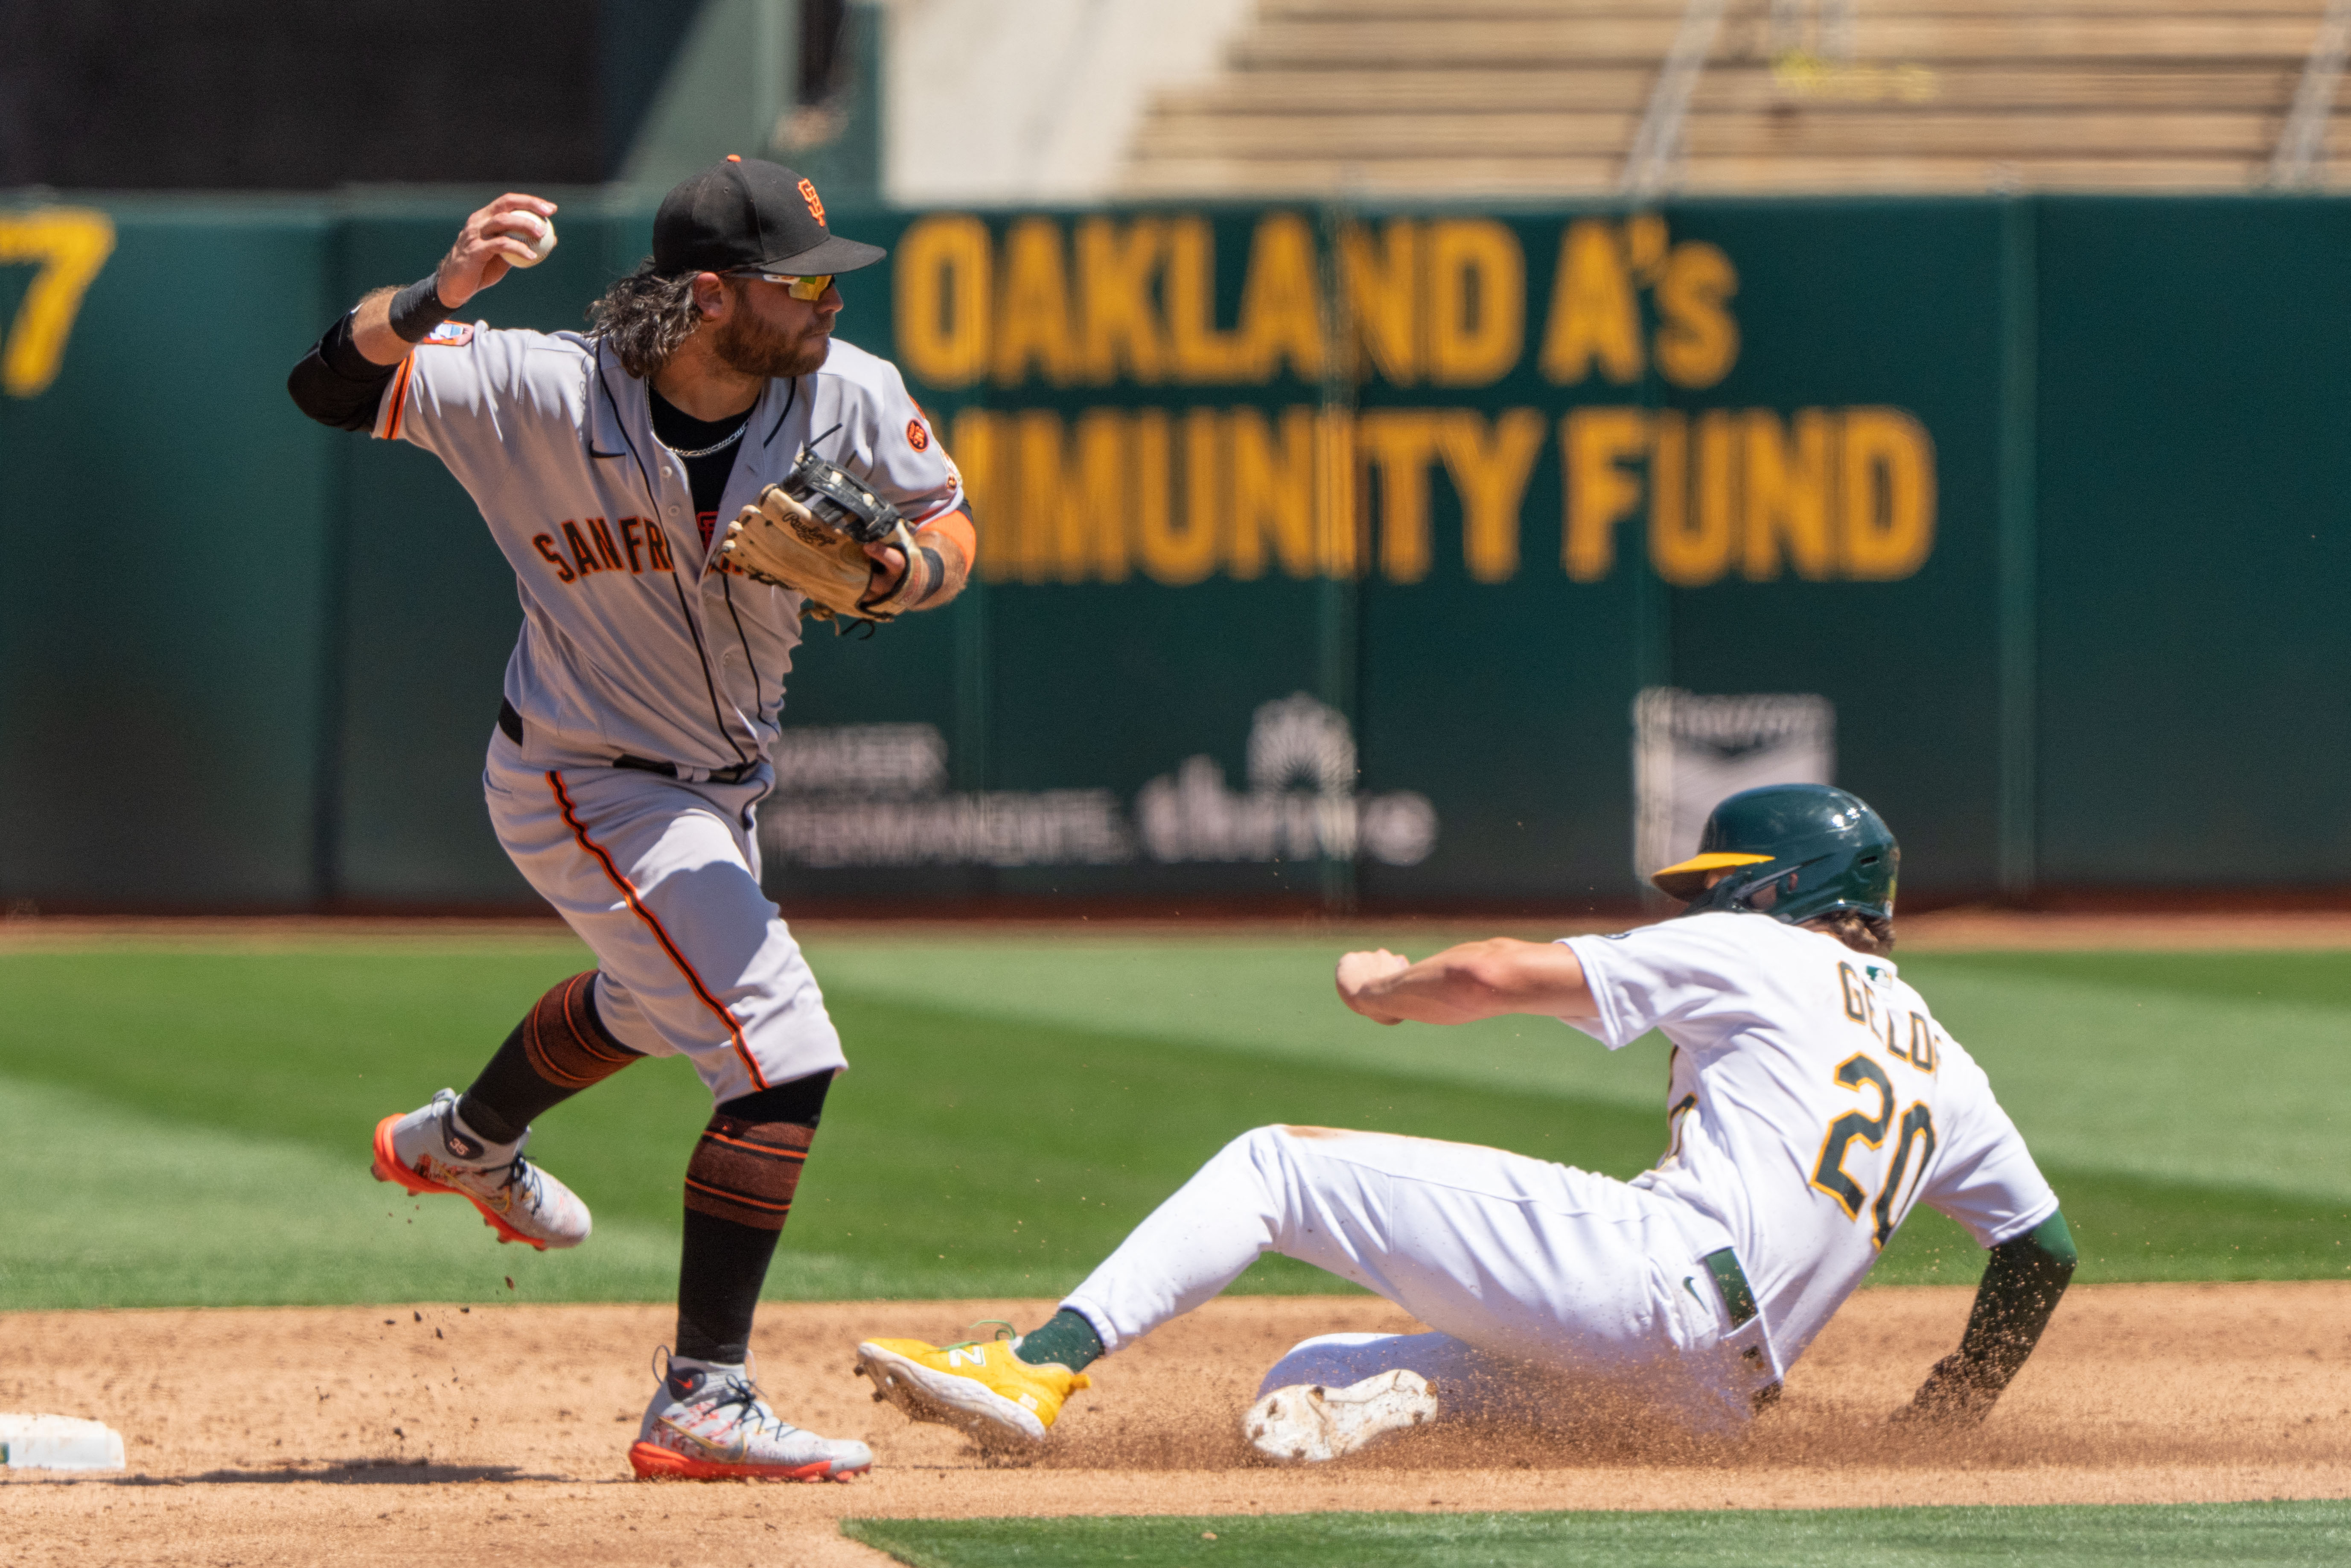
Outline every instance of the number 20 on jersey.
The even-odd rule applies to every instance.
[[[1839,1063],[1833,1077],[1841,1087],[1876,1099],[1875,1113],[1859,1109],[1843,1113],[1829,1122],[1810,1185],[1834,1198],[1852,1219],[1860,1220],[1865,1208],[1871,1212],[1873,1245],[1882,1248],[1894,1230],[1900,1210],[1896,1201],[1907,1176],[1913,1187],[1923,1178],[1937,1145],[1931,1108],[1916,1101],[1901,1114],[1893,1156],[1874,1204],[1867,1190],[1846,1171],[1845,1163],[1855,1140],[1874,1150],[1881,1147],[1895,1125],[1896,1089],[1886,1071],[1866,1052],[1858,1052]],[[1837,966],[1845,1017],[1882,1040],[1890,1056],[1923,1071],[1934,1072],[1939,1059],[1930,1021],[1919,1013],[1908,1013],[1907,1042],[1891,1009],[1881,1009],[1873,988],[1845,962]]]

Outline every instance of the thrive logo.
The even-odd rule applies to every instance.
[[[1357,747],[1347,716],[1304,692],[1258,706],[1246,745],[1247,790],[1234,790],[1214,756],[1193,755],[1141,787],[1130,816],[1112,789],[1099,786],[1034,790],[952,791],[947,741],[934,725],[908,724],[787,728],[773,749],[778,789],[759,812],[761,844],[777,863],[820,866],[946,864],[1018,866],[1308,861],[1364,857],[1399,867],[1418,864],[1435,847],[1439,824],[1432,802],[1417,791],[1359,792]]]
[[[1249,789],[1245,794],[1228,789],[1221,768],[1211,756],[1194,756],[1144,786],[1136,801],[1137,824],[1146,852],[1158,862],[1297,861],[1369,856],[1388,864],[1413,865],[1426,858],[1437,841],[1437,820],[1432,803],[1418,792],[1358,793],[1356,747],[1346,716],[1303,692],[1261,705],[1254,712],[1247,752]]]

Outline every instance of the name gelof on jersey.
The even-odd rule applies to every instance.
[[[1888,1055],[1930,1073],[1937,1070],[1940,1055],[1932,1021],[1916,1010],[1907,1012],[1907,1031],[1892,1003],[1881,1005],[1876,990],[1892,977],[1875,966],[1866,966],[1867,980],[1849,962],[1840,961],[1837,967],[1844,1015],[1849,1020],[1863,1027],[1884,1044]]]
[[[652,519],[624,516],[608,527],[605,518],[593,517],[576,521],[567,520],[559,524],[560,543],[554,533],[538,533],[531,541],[536,550],[554,570],[559,581],[569,585],[601,571],[624,571],[636,576],[647,570],[667,572],[674,570],[672,554],[660,527]]]

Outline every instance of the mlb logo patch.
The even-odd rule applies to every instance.
[[[470,342],[475,329],[473,325],[448,319],[434,326],[420,342],[419,346],[461,347]]]

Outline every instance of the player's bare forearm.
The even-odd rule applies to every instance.
[[[962,591],[968,578],[969,562],[964,549],[953,531],[928,525],[914,534],[917,545],[936,550],[946,570],[941,584],[919,608],[925,610],[936,609],[953,601]]]
[[[1992,1249],[1959,1351],[1938,1362],[1910,1404],[1896,1413],[1898,1420],[1972,1425],[1984,1417],[2032,1353],[2074,1270],[2079,1258],[2061,1212],[2029,1233]]]
[[[1348,954],[1339,961],[1335,979],[1341,998],[1351,1009],[1384,1025],[1408,1020],[1439,1024],[1458,1024],[1516,1012],[1577,1019],[1596,1016],[1582,967],[1572,950],[1562,946],[1497,938],[1457,946],[1416,963],[1384,949]]]
[[[394,365],[406,357],[413,347],[396,335],[389,325],[389,308],[396,289],[386,287],[372,291],[361,299],[352,318],[352,342],[362,356],[376,365]]]
[[[967,580],[975,536],[969,519],[957,510],[916,527],[912,536],[918,549],[929,549],[937,559],[937,582],[918,599],[902,607],[907,611],[935,610],[955,600]],[[874,562],[867,601],[879,601],[896,591],[908,565],[904,551],[893,544],[867,545],[866,553]]]

